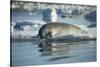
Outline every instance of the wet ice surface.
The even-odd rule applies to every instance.
[[[71,43],[63,42],[41,42],[41,43],[39,42],[37,43],[33,41],[29,42],[28,41],[26,42],[13,42],[12,45],[12,65],[15,66],[24,66],[29,65],[27,66],[34,65],[50,64],[70,63],[83,62],[97,61],[96,60],[96,41],[91,41],[75,42],[69,42]],[[44,45],[44,46],[42,46],[40,45]],[[49,45],[47,46],[45,46],[45,45]]]

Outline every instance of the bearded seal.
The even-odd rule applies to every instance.
[[[83,34],[87,34],[87,32],[83,30],[79,27],[75,25],[66,23],[46,23],[48,24],[44,24],[40,29],[38,34],[41,39],[52,38],[66,36],[74,35],[77,36],[83,36]]]

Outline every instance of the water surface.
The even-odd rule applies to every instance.
[[[14,42],[11,44],[12,48],[12,55],[11,53],[12,59],[12,65],[15,66],[21,66],[30,65],[28,66],[32,65],[36,65],[49,64],[55,64],[66,63],[70,63],[85,62],[89,62],[96,61],[96,41],[91,41],[75,42],[69,42],[71,43],[63,42],[43,42],[39,43],[41,42],[36,43],[35,41],[28,42],[28,41],[26,42]],[[40,46],[43,45],[45,46]]]

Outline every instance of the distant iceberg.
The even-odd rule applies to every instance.
[[[57,20],[57,13],[56,9],[52,7],[53,8],[50,8],[42,10],[42,11],[43,18],[42,18],[45,22],[49,23],[47,22],[56,22]]]

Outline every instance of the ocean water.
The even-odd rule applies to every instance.
[[[85,62],[92,62],[96,61],[96,41],[89,41],[73,42],[68,42],[70,43],[66,42],[45,42],[28,41],[24,42],[14,42],[10,45],[12,46],[11,59],[12,66],[26,66],[37,65],[52,64],[70,63]],[[40,45],[44,45],[44,46],[42,46]],[[49,45],[47,46],[45,46],[45,45]]]

